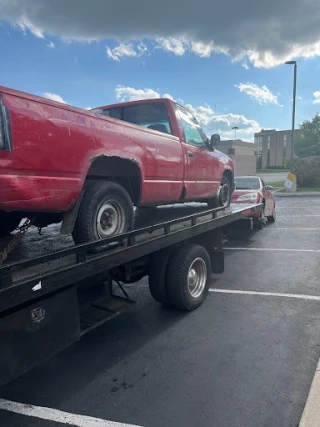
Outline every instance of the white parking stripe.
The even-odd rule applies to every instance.
[[[131,424],[127,424],[104,420],[88,416],[69,413],[50,408],[19,403],[3,399],[0,399],[0,410],[3,410],[16,413],[22,415],[38,418],[68,425],[80,427],[138,427]]]
[[[276,251],[295,252],[307,252],[320,253],[320,250],[318,249],[303,249],[283,248],[266,248],[240,247],[224,247],[224,250],[229,250],[248,251]]]
[[[320,229],[319,227],[317,228],[299,227],[271,227],[264,230],[270,231],[287,230],[293,231],[292,230],[306,231],[310,230],[311,231],[319,231],[320,233]]]
[[[281,217],[282,218],[299,217],[320,217],[320,215],[319,214],[315,214],[295,215],[286,214],[284,215],[277,215],[277,218]]]
[[[235,294],[252,295],[264,296],[283,297],[300,299],[307,300],[313,300],[320,301],[320,296],[316,296],[300,294],[278,293],[265,292],[251,291],[231,290],[229,289],[219,289],[211,288],[210,287],[209,292],[220,293],[231,294]]]

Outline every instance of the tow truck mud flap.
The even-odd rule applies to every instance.
[[[76,288],[73,287],[9,314],[0,318],[0,342],[5,344],[1,345],[0,356],[0,385],[8,382],[18,376],[27,371],[32,367],[42,362],[80,338],[80,332],[78,306]]]

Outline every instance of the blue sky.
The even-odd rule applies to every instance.
[[[263,128],[288,129],[291,125],[293,66],[283,65],[281,58],[287,59],[293,57],[274,54],[272,65],[251,58],[255,55],[242,55],[240,59],[221,48],[213,49],[211,42],[195,44],[183,36],[153,37],[135,37],[131,40],[120,41],[114,37],[91,37],[86,34],[81,42],[81,24],[75,37],[66,38],[62,31],[47,33],[45,26],[39,29],[28,19],[22,24],[3,19],[0,26],[1,74],[0,84],[35,94],[62,100],[69,104],[83,108],[94,107],[119,101],[168,95],[190,107],[208,133],[217,131],[225,138],[232,138],[234,134],[230,127],[239,126],[237,136],[246,140],[253,140],[253,133]],[[320,69],[320,57],[313,54],[298,57],[298,80],[296,121],[298,125],[320,111],[320,84],[318,76]]]

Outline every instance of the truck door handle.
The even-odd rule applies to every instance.
[[[188,155],[191,159],[192,158],[194,157],[194,153],[189,151],[188,150]]]

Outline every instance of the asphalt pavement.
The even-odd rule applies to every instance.
[[[225,272],[221,275],[212,275],[211,290],[204,304],[194,312],[186,314],[161,307],[150,296],[146,279],[126,287],[131,297],[138,301],[133,308],[83,337],[80,341],[50,360],[0,389],[0,406],[4,408],[4,402],[15,402],[8,410],[0,411],[0,427],[59,427],[67,423],[79,426],[105,426],[132,425],[156,427],[194,426],[201,427],[298,427],[320,354],[319,324],[320,292],[319,282],[320,240],[320,198],[279,198],[277,200],[277,222],[252,234],[248,240],[228,242],[225,249]]]

